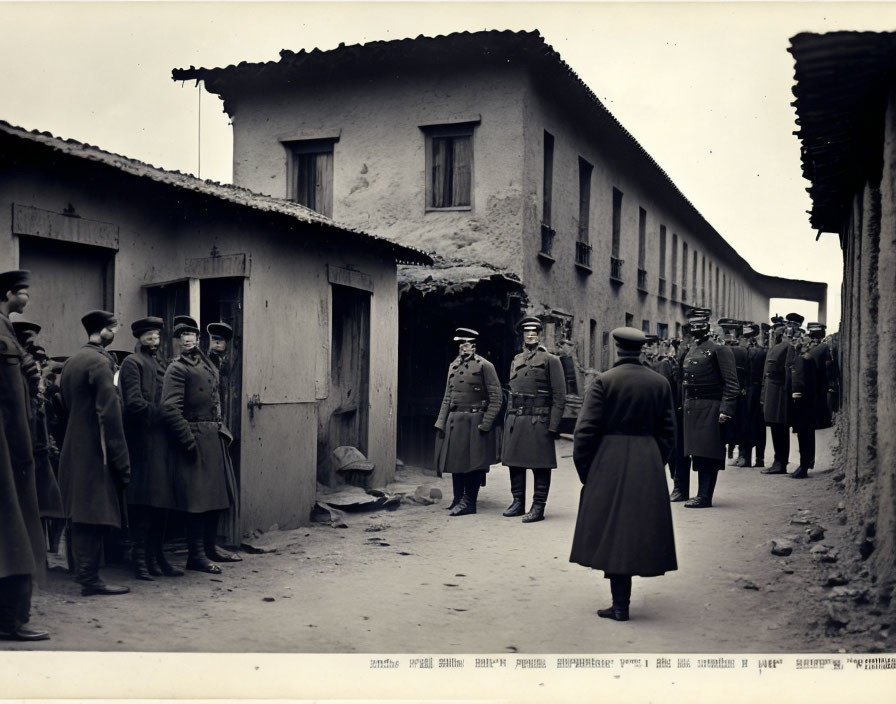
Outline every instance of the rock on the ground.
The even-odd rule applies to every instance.
[[[737,585],[745,589],[754,590],[759,590],[759,586],[755,584],[756,583],[751,580],[744,577],[739,577],[734,581]]]
[[[778,556],[789,556],[793,551],[793,544],[787,540],[778,538],[771,541],[771,554]]]
[[[841,604],[837,603],[829,603],[827,608],[828,620],[828,625],[843,626],[849,623],[851,619],[851,614],[849,610]]]
[[[434,500],[441,500],[443,497],[442,490],[436,487],[432,487],[430,491],[429,497]]]
[[[823,539],[825,535],[824,529],[820,526],[815,525],[808,529],[807,533],[810,541],[819,541]]]
[[[311,519],[313,522],[326,523],[334,527],[341,528],[348,527],[344,520],[344,513],[338,509],[325,503],[316,502],[311,512]]]
[[[844,585],[849,583],[849,579],[844,575],[840,572],[833,572],[828,575],[826,581],[826,586],[839,586]]]

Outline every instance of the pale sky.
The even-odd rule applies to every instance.
[[[280,49],[332,49],[338,45],[487,29],[538,30],[665,170],[698,210],[760,273],[828,282],[828,329],[839,325],[842,257],[837,236],[827,233],[817,243],[806,212],[811,206],[801,171],[792,92],[794,67],[787,40],[798,32],[846,29],[887,31],[896,29],[896,4],[832,3],[626,3],[202,3],[0,3],[2,87],[0,91],[0,119],[25,128],[52,132],[170,169],[197,173],[200,93],[193,83],[173,83],[171,68],[276,60]],[[201,91],[201,177],[230,182],[233,137],[218,98]],[[813,321],[818,313],[815,303],[774,301],[771,312],[798,311]]]

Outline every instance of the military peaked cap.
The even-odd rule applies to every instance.
[[[617,346],[624,349],[636,350],[648,342],[648,336],[642,331],[632,327],[620,327],[612,330],[612,335]]]
[[[40,325],[34,322],[19,319],[12,322],[15,333],[19,343],[23,345],[34,336],[38,335],[41,329]]]
[[[175,327],[179,325],[184,324],[189,325],[195,328],[198,333],[199,329],[198,323],[196,319],[188,315],[178,315],[173,318],[173,323]]]
[[[759,332],[760,328],[756,323],[750,322],[743,323],[743,328],[741,334],[742,337],[747,338],[755,337]]]
[[[468,328],[459,327],[455,331],[454,341],[459,342],[474,342],[478,340],[479,333],[475,330]]]
[[[659,337],[657,335],[653,334],[645,334],[645,344],[653,344],[659,341]]]
[[[529,330],[535,330],[539,332],[543,330],[543,324],[540,319],[534,316],[526,316],[517,323],[517,328],[524,331]]]
[[[30,271],[26,270],[12,270],[6,272],[0,273],[0,299],[5,300],[7,291],[16,291],[29,286]]]
[[[131,327],[133,335],[138,338],[146,332],[157,330],[162,330],[164,327],[164,322],[162,318],[150,316],[136,321],[131,324]]]
[[[797,313],[788,313],[785,317],[788,322],[794,323],[798,326],[802,325],[805,318],[801,315]]]
[[[89,335],[97,333],[108,327],[115,325],[118,321],[113,313],[101,310],[93,310],[84,315],[81,320],[82,324]]]
[[[198,327],[194,325],[188,323],[182,322],[183,323],[176,324],[174,328],[173,335],[175,337],[179,337],[185,333],[195,333],[198,335],[200,331]]]
[[[233,330],[231,326],[222,322],[216,322],[214,323],[210,323],[207,327],[207,331],[210,337],[217,337],[229,341],[233,338]]]

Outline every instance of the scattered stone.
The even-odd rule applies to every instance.
[[[811,519],[804,517],[796,517],[791,519],[789,523],[799,525],[808,525],[811,523]]]
[[[443,586],[450,587],[458,587],[459,585],[451,583],[444,583]]]
[[[367,532],[379,532],[385,530],[391,526],[387,524],[373,524],[364,529],[366,533]]]
[[[782,567],[781,569],[782,573],[789,575],[794,574],[794,570],[788,567]]]
[[[347,528],[344,519],[345,514],[341,511],[326,503],[316,502],[312,509],[310,518],[313,522],[324,523],[337,528]]]
[[[279,531],[279,524],[276,523],[269,527],[267,532],[274,532]]]
[[[807,532],[810,541],[819,541],[823,539],[825,535],[825,530],[821,527],[816,525],[810,528]]]
[[[827,553],[829,552],[830,548],[829,546],[821,544],[813,546],[810,550],[810,553],[815,555]]]
[[[848,609],[837,603],[830,603],[827,608],[828,618],[828,625],[841,627],[849,623],[851,619],[851,615]]]
[[[832,476],[832,480],[835,482],[842,482],[845,478],[845,473],[841,472],[838,472]]]
[[[771,554],[778,556],[788,556],[792,554],[793,550],[793,546],[790,541],[782,539],[773,539],[771,542],[772,545],[771,550]]]
[[[837,518],[838,522],[840,525],[844,525],[848,522],[848,518],[846,514],[845,513],[841,513]]]
[[[251,554],[260,554],[277,552],[277,547],[259,545],[248,541],[240,542],[240,549],[245,552]]]
[[[840,572],[835,572],[829,574],[826,581],[826,586],[839,586],[844,585],[849,583],[849,579]]]
[[[434,500],[441,500],[443,497],[442,490],[436,487],[432,487],[430,491],[429,497]]]
[[[759,590],[759,586],[752,581],[744,577],[738,577],[734,582],[745,589],[752,590]]]
[[[845,502],[841,501],[840,500],[837,507],[837,511],[840,512],[844,511],[846,507]]]
[[[262,601],[267,602],[274,602],[276,598],[272,597],[264,597],[263,596]]]
[[[413,554],[408,552],[402,551],[395,553],[402,556],[409,556]]]

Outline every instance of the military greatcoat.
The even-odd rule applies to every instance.
[[[749,363],[747,349],[739,345],[732,345],[727,347],[731,352],[734,359],[738,383],[738,394],[736,402],[736,413],[733,420],[725,424],[726,436],[725,438],[727,442],[746,446],[749,435],[749,419],[747,411],[747,391],[749,372]]]
[[[163,381],[161,413],[169,431],[169,458],[174,485],[174,495],[178,509],[193,513],[199,513],[228,508],[236,496],[234,475],[228,448],[231,437],[222,422],[218,389],[219,379],[217,369],[205,355],[197,349],[190,352],[184,352],[168,366]]]
[[[436,439],[435,462],[439,477],[444,473],[465,473],[476,470],[485,469],[498,462],[496,438],[492,431],[494,422],[502,404],[502,394],[498,377],[494,367],[489,361],[477,355],[458,357],[450,364],[445,393],[435,428],[443,432]]]
[[[161,413],[162,386],[165,368],[159,357],[138,342],[135,353],[122,360],[119,376],[119,387],[124,408],[123,419],[130,459],[131,477],[127,495],[128,503],[168,509],[176,508],[173,489],[173,483],[168,462],[168,431]]]
[[[73,522],[120,527],[121,518],[116,484],[127,483],[130,474],[128,453],[122,422],[120,397],[113,381],[115,361],[101,345],[88,343],[72,356],[63,367],[61,382],[61,393],[68,419],[60,459],[59,482],[67,515]]]
[[[730,348],[719,345],[707,338],[692,345],[683,361],[683,395],[684,455],[688,456],[724,460],[726,455],[723,439],[723,430],[719,421],[720,413],[736,418],[739,389],[734,358]]]
[[[747,388],[747,413],[748,435],[745,444],[749,447],[755,447],[759,445],[766,435],[766,428],[761,401],[764,369],[767,350],[763,347],[757,346],[747,347],[749,376]]]
[[[31,575],[40,578],[44,572],[45,560],[44,537],[39,514],[32,446],[28,421],[29,400],[27,387],[22,372],[22,361],[24,353],[15,336],[14,330],[7,316],[0,315],[0,578],[15,575]]]
[[[565,402],[565,377],[562,365],[558,356],[548,353],[542,345],[533,350],[525,349],[514,357],[511,366],[509,382],[510,395],[503,435],[502,464],[506,466],[537,469],[557,467],[554,439],[559,428]]]
[[[611,574],[653,576],[677,569],[671,512],[664,469],[675,447],[676,425],[672,391],[666,379],[632,359],[621,359],[608,371],[598,376],[587,393],[575,428],[573,457],[577,472],[583,483],[571,553],[570,561]]]
[[[797,353],[789,342],[782,341],[770,349],[766,357],[764,377],[761,399],[765,423],[783,424],[788,425],[790,421],[789,414],[791,391],[793,361]]]

